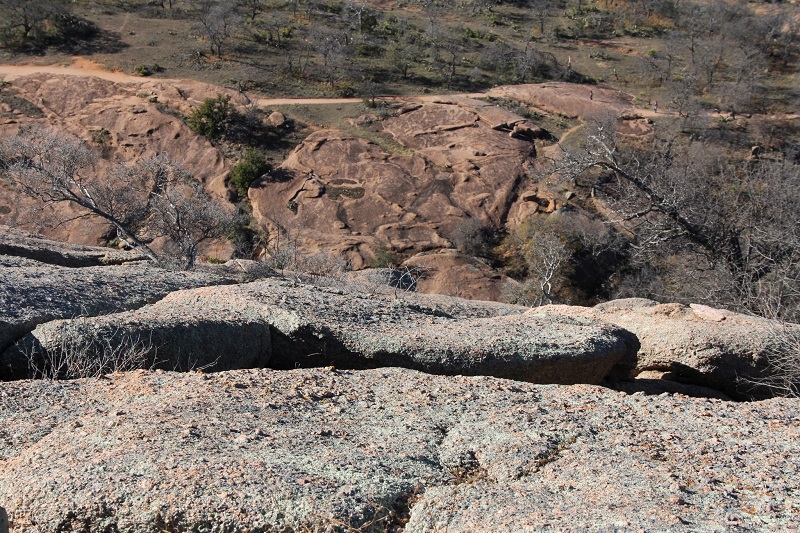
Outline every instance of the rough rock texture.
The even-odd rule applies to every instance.
[[[193,361],[202,364],[218,360],[213,369],[260,366],[284,369],[332,364],[344,368],[399,366],[440,374],[490,375],[540,383],[599,383],[619,360],[632,357],[638,345],[629,333],[618,328],[572,319],[543,319],[524,313],[527,308],[449,298],[397,298],[363,294],[272,279],[243,285],[212,287],[173,292],[155,304],[129,312],[39,325],[21,344],[22,348],[33,345],[51,352],[79,340],[100,345],[111,337],[153,339],[152,359],[164,361],[163,368],[184,367]]]
[[[410,104],[400,109],[396,116],[370,122],[366,118],[353,127],[351,132],[332,130],[316,132],[307,138],[268,179],[263,179],[250,189],[249,196],[259,222],[268,226],[279,225],[296,233],[305,250],[316,252],[322,250],[344,253],[356,269],[372,264],[380,244],[405,255],[450,247],[450,237],[457,226],[471,217],[499,226],[503,224],[523,182],[529,179],[529,166],[535,151],[533,141],[516,139],[496,127],[505,126],[509,129],[526,120],[508,111],[477,100],[454,97],[446,101]]]
[[[566,115],[572,117],[583,117],[593,115],[610,113],[619,116],[633,114],[634,110],[631,96],[616,89],[599,86],[590,86],[561,82],[549,82],[538,84],[531,84],[495,87],[486,93],[490,96],[500,98],[507,98],[519,101],[549,113]],[[593,99],[588,98],[591,90],[594,94]]]
[[[592,308],[572,306],[545,306],[532,312],[538,316],[559,316],[580,317],[614,324],[632,332],[638,337],[641,347],[635,360],[630,362],[634,374],[648,370],[669,371],[675,379],[719,390],[735,398],[758,397],[769,396],[768,391],[755,387],[747,382],[763,378],[767,370],[767,356],[776,345],[776,338],[780,331],[777,323],[761,318],[695,304],[687,305],[674,303],[660,304],[652,300],[633,298],[602,303]]]
[[[228,278],[211,274],[167,271],[143,262],[128,263],[117,266],[97,266],[81,268],[72,268],[48,264],[25,258],[0,255],[0,353],[38,325],[56,319],[98,315],[136,308],[151,303],[176,290],[231,282]],[[0,355],[0,379],[6,379],[26,369],[27,364],[19,360],[9,361]],[[13,370],[9,369],[9,364],[14,366]]]
[[[146,256],[135,251],[127,251],[104,247],[81,246],[47,239],[40,235],[34,234],[11,227],[0,225],[0,255],[15,256],[34,260],[44,263],[69,267],[81,267],[120,264],[128,262],[148,260]]]
[[[800,411],[797,400],[777,399],[747,405],[673,395],[629,395],[592,386],[542,386],[484,377],[442,377],[389,368],[361,371],[315,369],[288,371],[250,370],[205,375],[139,372],[71,382],[17,382],[0,384],[0,503],[7,511],[14,530],[35,532],[63,530],[148,532],[158,530],[222,531],[317,530],[347,526],[387,532],[409,520],[404,531],[462,531],[619,530],[678,531],[788,530],[800,527]]]
[[[13,79],[10,87],[21,101],[28,101],[38,113],[18,114],[12,119],[0,120],[0,135],[15,134],[20,124],[37,123],[64,133],[68,137],[83,139],[99,149],[107,159],[129,161],[163,152],[171,154],[213,194],[222,199],[226,197],[224,180],[231,167],[219,150],[206,139],[192,132],[182,121],[165,111],[164,105],[187,114],[193,106],[226,90],[197,82],[172,80],[145,80],[133,83],[114,82],[91,76],[78,77],[65,75],[37,74]],[[32,200],[12,194],[0,188],[0,222],[42,232],[48,237],[75,243],[93,245],[102,244],[110,226],[99,219],[72,220],[56,227],[59,221],[72,219],[77,212],[68,204],[55,205],[45,216],[32,219],[28,215],[37,204]],[[99,175],[107,169],[107,164],[101,160],[97,168]],[[94,142],[101,132],[105,132],[102,143]],[[242,96],[234,94],[234,102],[241,103]]]
[[[502,301],[504,288],[510,279],[499,273],[484,261],[459,253],[454,250],[441,250],[434,252],[424,252],[416,255],[404,262],[402,266],[417,269],[422,276],[417,283],[417,290],[423,293],[444,294],[464,298],[481,300]]]

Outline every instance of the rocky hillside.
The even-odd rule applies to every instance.
[[[541,182],[532,174],[538,152],[547,152],[557,137],[552,132],[486,98],[532,106],[545,116],[562,117],[567,121],[604,110],[620,116],[633,114],[630,98],[613,89],[557,83],[496,88],[475,98],[453,96],[398,99],[388,109],[345,120],[340,129],[321,128],[300,143],[287,159],[250,189],[249,198],[257,225],[269,233],[271,249],[291,238],[305,255],[321,252],[343,256],[355,270],[381,263],[380,254],[385,250],[397,260],[429,272],[419,290],[482,299],[500,300],[509,280],[485,260],[454,252],[455,236],[463,225],[473,220],[492,228],[514,227],[535,212],[549,213],[568,204],[575,193],[562,185]],[[21,68],[9,70],[0,122],[0,136],[15,134],[21,126],[34,124],[54,129],[67,137],[85,140],[103,155],[94,171],[100,177],[117,161],[136,161],[160,152],[171,154],[217,198],[228,199],[225,182],[234,163],[229,152],[239,147],[211,142],[191,131],[179,117],[187,115],[205,99],[223,93],[241,110],[267,102],[191,80],[150,80],[92,70],[42,68]],[[105,244],[113,235],[108,224],[96,218],[74,218],[80,213],[67,204],[51,205],[42,217],[34,200],[9,192],[0,199],[0,222],[45,233],[49,237],[80,244]],[[231,246],[217,244],[208,254],[217,259],[230,256]],[[460,272],[456,284],[451,272]]]
[[[46,376],[81,377],[74,380],[29,379],[0,382],[0,531],[100,531],[205,530],[460,531],[524,529],[782,530],[800,526],[797,478],[800,406],[796,398],[734,404],[728,395],[744,398],[754,391],[739,379],[764,377],[776,340],[776,325],[701,306],[660,305],[646,300],[619,301],[592,308],[549,306],[538,309],[401,292],[362,280],[311,285],[241,261],[190,275],[156,269],[133,255],[104,254],[102,249],[67,245],[11,230],[3,232],[0,301],[3,349],[0,359],[3,379]],[[139,357],[110,368],[91,363],[134,348]]]
[[[10,85],[2,88],[6,96],[0,116],[0,136],[16,134],[21,126],[36,125],[58,131],[66,137],[85,140],[103,155],[94,171],[101,176],[113,162],[131,162],[163,152],[179,158],[180,164],[205,185],[209,192],[221,198],[227,198],[224,181],[232,166],[219,149],[192,131],[173,114],[186,113],[205,99],[226,91],[203,83],[172,81],[147,81],[120,75],[105,79],[91,75],[75,75],[56,75],[49,73],[35,73],[18,76],[6,76]],[[52,206],[43,217],[35,214],[38,206],[33,200],[7,191],[0,199],[0,223],[43,232],[49,237],[78,244],[97,245],[108,241],[109,225],[96,218],[73,219],[79,212],[66,203]],[[244,101],[239,95],[235,102],[243,105]]]

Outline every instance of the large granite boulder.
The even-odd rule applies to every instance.
[[[399,366],[440,374],[490,375],[540,383],[599,383],[620,360],[633,357],[638,345],[629,333],[616,327],[570,318],[541,318],[524,313],[528,308],[442,297],[399,298],[389,295],[368,295],[343,289],[318,287],[273,278],[242,285],[210,287],[174,292],[154,304],[133,311],[103,316],[52,322],[40,325],[7,354],[20,352],[53,354],[67,345],[88,345],[107,349],[108,343],[132,339],[152,339],[150,360],[167,369],[212,363],[213,370],[269,365],[275,369],[333,365],[344,368]]]
[[[117,266],[102,266],[79,268],[61,267],[23,258],[8,256],[0,256],[0,350],[3,350],[37,325],[51,320],[81,316],[91,316],[136,308],[156,301],[172,291],[193,287],[232,282],[226,277],[208,273],[171,271],[158,268],[143,262],[129,263]]]
[[[629,395],[593,386],[536,385],[487,377],[443,377],[394,368],[359,371],[315,369],[285,371],[249,370],[211,374],[139,372],[68,382],[32,381],[0,383],[0,504],[8,513],[13,531],[335,531],[357,528],[361,531],[448,531],[631,530],[676,531],[786,530],[799,528],[800,410],[797,400],[779,399],[747,404],[669,395]]]
[[[774,321],[697,304],[686,305],[674,303],[662,304],[648,299],[632,298],[603,303],[591,308],[572,306],[547,306],[536,309],[531,313],[543,317],[577,317],[614,324],[635,334],[642,346],[635,358],[623,363],[631,370],[632,376],[647,371],[666,371],[674,379],[719,390],[735,398],[770,397],[770,390],[756,384],[770,376],[770,355],[780,348],[780,339],[786,328],[800,333],[800,325],[782,325]]]
[[[0,225],[0,255],[21,257],[49,264],[75,268],[80,267],[122,264],[129,262],[149,260],[146,256],[134,250],[121,250],[107,247],[85,246],[56,241],[12,227]]]

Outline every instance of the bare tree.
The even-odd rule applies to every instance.
[[[566,244],[555,234],[542,232],[531,242],[526,254],[531,281],[535,283],[539,290],[538,298],[534,305],[553,304],[555,297],[554,293],[557,285],[564,275],[564,265],[568,262],[569,254]]]
[[[238,4],[246,13],[251,22],[255,21],[258,15],[264,12],[265,8],[265,0],[238,0]]]
[[[0,30],[12,31],[16,29],[20,30],[24,39],[35,36],[43,30],[43,25],[57,14],[66,12],[67,4],[62,0],[0,0],[0,21]]]
[[[148,197],[148,230],[157,235],[167,237],[170,244],[176,248],[176,255],[183,258],[183,268],[190,269],[194,266],[197,257],[199,245],[208,240],[221,237],[230,224],[231,214],[218,202],[212,201],[199,182],[165,154],[159,154],[141,161],[132,167],[133,173],[150,186]]]
[[[336,84],[342,77],[347,68],[350,67],[350,59],[352,55],[351,44],[347,33],[328,28],[319,28],[311,33],[310,38],[317,53],[320,57],[322,62],[321,67],[322,73],[325,80],[332,89]]]
[[[78,208],[79,214],[74,218],[98,217],[113,225],[120,240],[141,251],[156,264],[165,264],[168,260],[150,247],[148,237],[166,237],[182,259],[182,266],[188,269],[194,267],[198,245],[207,239],[221,237],[231,217],[219,203],[211,199],[198,183],[166,156],[161,154],[132,165],[116,165],[107,176],[100,177],[95,170],[97,155],[85,143],[67,139],[56,133],[35,128],[25,128],[17,135],[0,141],[0,155],[5,177],[14,189],[47,205],[70,204]]]
[[[737,165],[717,147],[671,134],[655,136],[649,145],[640,148],[626,147],[616,138],[615,121],[599,120],[587,128],[587,136],[582,146],[565,151],[564,159],[554,165],[556,170],[591,187],[595,196],[613,210],[616,224],[627,228],[635,234],[634,251],[644,262],[659,254],[682,258],[683,277],[693,279],[695,300],[702,296],[709,303],[792,319],[798,318],[800,303],[800,225],[791,199],[800,197],[800,184],[797,179],[797,165],[787,157]]]
[[[224,48],[239,26],[241,18],[234,3],[212,0],[203,0],[197,4],[196,18],[209,43],[211,53],[221,59]]]

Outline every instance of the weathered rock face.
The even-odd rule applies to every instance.
[[[170,154],[187,170],[205,185],[211,193],[222,199],[226,198],[224,180],[231,167],[220,151],[207,140],[195,134],[180,120],[163,110],[162,103],[186,113],[196,104],[226,90],[195,82],[179,82],[175,80],[148,80],[137,83],[114,82],[90,76],[81,77],[49,74],[37,74],[13,79],[11,87],[22,101],[27,101],[39,111],[28,116],[19,113],[12,119],[0,120],[0,135],[16,134],[20,124],[35,123],[63,132],[65,136],[88,140],[111,161],[132,161],[163,152]],[[73,219],[77,212],[67,204],[54,206],[44,218],[32,219],[28,215],[38,204],[32,200],[4,191],[0,198],[0,222],[44,232],[48,237],[80,244],[96,245],[102,242],[110,226],[99,219],[74,220],[53,228],[59,221]],[[101,176],[109,164],[101,160],[96,170]],[[238,94],[233,101],[240,101],[242,97]]]
[[[249,196],[259,221],[269,226],[278,224],[295,232],[304,248],[310,251],[324,250],[345,253],[356,269],[371,264],[379,244],[389,245],[394,251],[409,254],[450,247],[449,237],[458,224],[471,216],[496,225],[502,225],[523,181],[527,180],[529,164],[535,148],[532,141],[513,138],[499,128],[524,122],[523,118],[480,101],[461,98],[450,101],[406,106],[399,115],[377,122],[374,127],[391,136],[379,145],[345,131],[321,131],[310,135],[270,177],[251,188]]]
[[[599,86],[588,86],[563,82],[548,82],[539,84],[531,84],[495,87],[486,93],[490,96],[501,98],[507,98],[519,101],[549,113],[562,114],[572,117],[583,117],[602,114],[612,114],[616,116],[631,114],[634,110],[632,103],[632,97],[616,89]],[[594,93],[590,100],[590,91]]]
[[[176,290],[232,282],[227,277],[210,274],[166,271],[141,261],[115,266],[98,266],[74,268],[53,265],[19,257],[0,255],[0,379],[9,379],[27,372],[27,363],[16,356],[12,361],[4,357],[3,351],[39,324],[57,319],[106,314],[139,307],[151,303]],[[60,262],[64,257],[85,259],[81,248],[67,248],[66,252],[56,254],[55,261]],[[87,254],[94,258],[95,250]]]
[[[416,255],[404,262],[403,266],[417,271],[421,276],[416,285],[418,292],[447,295],[479,300],[503,301],[506,284],[510,281],[507,277],[500,274],[485,262],[479,259],[461,254],[454,250],[440,250],[435,252],[424,252]]]
[[[80,267],[120,264],[135,261],[147,261],[147,257],[135,251],[127,251],[104,247],[81,246],[48,239],[41,236],[6,226],[0,225],[0,255],[13,256],[30,259],[49,264],[75,268]]]
[[[608,302],[592,308],[568,306],[547,306],[531,311],[538,316],[559,316],[580,317],[611,323],[630,331],[636,335],[642,345],[635,360],[628,362],[634,374],[652,370],[669,372],[675,379],[720,390],[734,398],[769,397],[768,391],[747,383],[763,378],[767,371],[767,355],[775,348],[780,330],[777,323],[764,319],[711,308],[703,305],[663,304],[644,299],[628,299]]]
[[[357,293],[272,279],[242,285],[204,288],[171,293],[157,303],[130,312],[41,324],[6,357],[18,350],[31,354],[31,347],[51,353],[66,345],[83,344],[104,347],[109,340],[119,343],[124,339],[153,339],[150,360],[167,369],[214,363],[211,369],[217,370],[268,365],[276,369],[332,365],[347,368],[398,366],[440,374],[490,375],[540,383],[599,383],[619,360],[632,357],[637,347],[635,339],[624,330],[579,319],[542,319],[524,313],[528,308],[442,297],[405,299]]]
[[[595,530],[786,530],[799,527],[800,411],[797,400],[777,399],[747,405],[674,396],[627,395],[593,386],[542,386],[490,378],[432,376],[401,369],[350,371],[316,369],[288,371],[251,370],[202,375],[140,372],[69,382],[27,381],[0,384],[0,501],[10,517],[12,530],[37,531],[74,530],[147,532],[161,529],[232,531],[294,530],[357,527],[365,531],[390,531],[406,522],[404,531]]]

